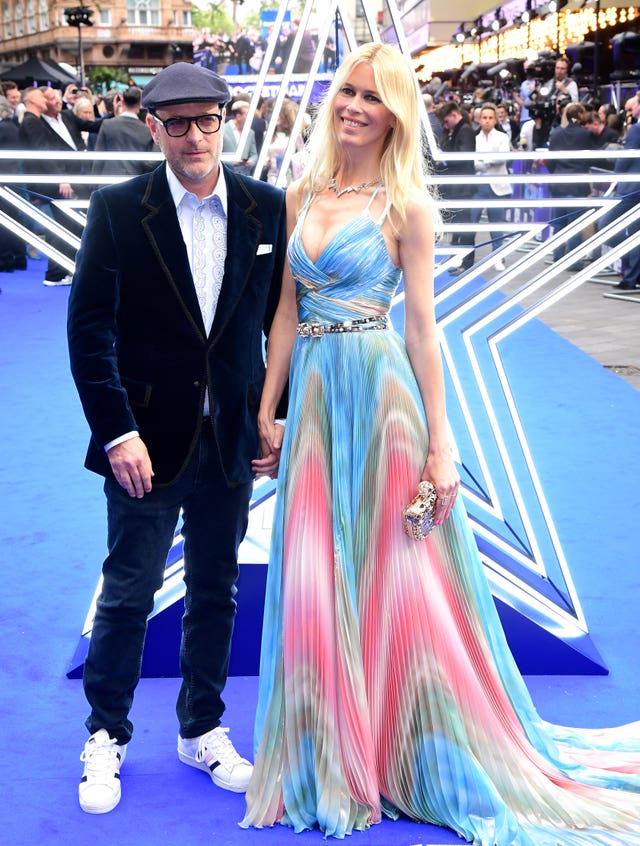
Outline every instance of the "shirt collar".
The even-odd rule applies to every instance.
[[[171,195],[177,209],[186,196],[195,201],[197,206],[201,201],[191,192],[184,187],[167,163],[166,168],[167,178]],[[227,188],[223,168],[219,165],[219,171],[218,178],[215,189],[210,196],[203,199],[209,199],[218,195],[225,216],[227,216]]]

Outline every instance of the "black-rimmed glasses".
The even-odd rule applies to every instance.
[[[222,113],[214,113],[190,117],[177,117],[164,120],[160,119],[157,115],[153,115],[154,119],[162,124],[167,134],[171,137],[181,137],[187,134],[190,130],[191,124],[195,122],[198,129],[204,134],[213,134],[219,131],[222,121]]]

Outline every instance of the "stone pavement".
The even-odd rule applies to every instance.
[[[583,283],[556,303],[550,306],[540,314],[540,319],[552,329],[598,361],[605,367],[616,373],[640,391],[640,293],[625,294],[625,299],[607,296],[615,292],[614,286],[620,279],[619,274],[597,276]],[[507,259],[507,266],[520,257],[516,252],[513,260]],[[515,284],[505,286],[505,291],[513,290]]]
[[[601,276],[602,281],[590,281],[582,284],[558,303],[546,310],[541,317],[548,326],[597,360],[605,367],[618,374],[640,391],[640,293],[627,295],[628,299],[620,299],[603,295],[615,292],[610,283],[616,284],[620,277],[612,277],[608,285]]]

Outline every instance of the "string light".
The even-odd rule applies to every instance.
[[[634,6],[620,8],[612,6],[601,11],[597,19],[595,7],[586,7],[576,10],[566,10],[567,0],[550,0],[547,4],[532,11],[528,2],[526,11],[514,22],[514,26],[500,32],[506,22],[501,16],[501,10],[497,8],[490,35],[481,29],[482,20],[475,21],[475,26],[462,25],[458,30],[465,35],[462,43],[436,48],[415,57],[416,64],[424,64],[418,77],[424,81],[444,70],[458,68],[471,61],[479,61],[479,38],[483,36],[481,46],[482,62],[492,62],[497,60],[499,55],[524,55],[529,49],[537,52],[556,49],[563,54],[568,44],[582,42],[597,29],[602,30],[621,24],[630,24],[640,16],[640,10]],[[476,43],[470,44],[467,39],[474,39]],[[529,20],[524,19],[528,13]]]

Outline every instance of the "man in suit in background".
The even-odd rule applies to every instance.
[[[249,109],[249,104],[243,100],[238,100],[231,105],[230,110],[232,117],[224,126],[223,146],[221,151],[236,153],[246,120]],[[258,156],[254,130],[250,129],[243,149],[230,166],[237,172],[252,175],[257,162]]]
[[[608,242],[612,247],[620,244],[623,240],[637,234],[640,230],[640,193],[637,182],[618,181],[613,194],[617,201],[614,207],[604,215],[599,224],[600,229],[615,221],[632,209],[637,208],[639,213],[634,220]],[[622,279],[613,286],[621,292],[640,292],[640,242],[621,258]],[[626,134],[624,145],[624,150],[640,150],[640,123],[637,122],[640,117],[640,98],[630,98],[630,124]],[[615,164],[615,174],[640,173],[640,158],[626,158],[618,157]]]
[[[594,136],[584,126],[587,114],[586,108],[581,103],[569,103],[564,109],[567,125],[555,127],[550,134],[548,146],[550,151],[581,151],[592,150],[596,146]],[[548,170],[556,175],[563,174],[583,177],[579,182],[555,183],[550,184],[550,195],[555,198],[584,198],[589,196],[591,190],[588,175],[591,162],[583,158],[568,158],[564,159],[549,159],[547,163]],[[583,210],[569,205],[553,209],[552,226],[554,233],[559,232],[580,216]],[[577,249],[582,242],[582,233],[578,232],[566,242],[558,245],[553,250],[553,261],[559,261],[565,254]],[[576,271],[583,269],[586,263],[582,260],[572,265],[570,269]]]
[[[21,148],[28,151],[43,152],[48,150],[71,151],[76,149],[69,126],[65,123],[59,133],[53,126],[54,121],[57,127],[61,106],[60,91],[44,88],[28,88],[23,92],[24,116],[19,128],[19,137]],[[70,181],[67,161],[53,159],[46,161],[25,159],[23,166],[26,174],[51,174],[59,177],[59,183],[26,184],[32,203],[52,219],[64,224],[66,220],[51,200],[68,199],[74,198],[74,191]],[[43,284],[49,287],[70,285],[72,280],[66,269],[52,258],[49,258]],[[50,232],[46,232],[43,237],[53,247],[64,253],[67,247],[65,241]],[[80,129],[76,134],[81,143]]]
[[[141,88],[132,86],[116,97],[116,103],[119,107],[117,116],[103,122],[97,137],[95,148],[96,152],[155,152],[159,150],[146,123],[140,120],[139,115],[141,104]],[[125,159],[121,160],[95,160],[93,168],[93,174],[136,175],[144,173],[154,168],[156,163],[139,160],[135,161]]]
[[[108,551],[84,673],[84,689],[92,710],[86,724],[91,735],[81,755],[86,767],[79,788],[80,805],[87,813],[106,813],[120,801],[120,768],[133,728],[128,714],[139,677],[147,617],[153,608],[154,594],[162,585],[167,555],[182,508],[186,590],[180,656],[182,683],[177,702],[179,760],[207,772],[218,786],[240,793],[246,790],[252,767],[236,750],[220,725],[236,603],[237,551],[246,531],[253,476],[251,462],[260,455],[256,417],[264,378],[263,341],[279,298],[286,243],[283,191],[239,174],[220,164],[225,106],[231,96],[224,78],[199,65],[178,62],[162,70],[144,89],[142,103],[148,110],[147,126],[167,159],[154,171],[93,192],[69,301],[68,330],[71,367],[92,435],[85,466],[104,476],[108,518]],[[261,471],[275,472],[279,455],[261,456]]]
[[[471,220],[470,208],[456,207],[455,201],[471,199],[475,191],[474,175],[475,175],[474,159],[464,160],[453,160],[439,163],[438,173],[455,176],[466,175],[470,178],[463,184],[442,184],[440,188],[441,196],[449,201],[448,218],[452,224],[469,224]],[[443,127],[441,148],[443,152],[475,152],[475,134],[466,114],[456,102],[448,101],[439,107],[436,113]],[[475,232],[453,232],[451,242],[453,246],[473,247],[475,240]],[[472,267],[474,256],[472,248],[462,257],[460,265],[451,269],[449,273],[456,276]]]

